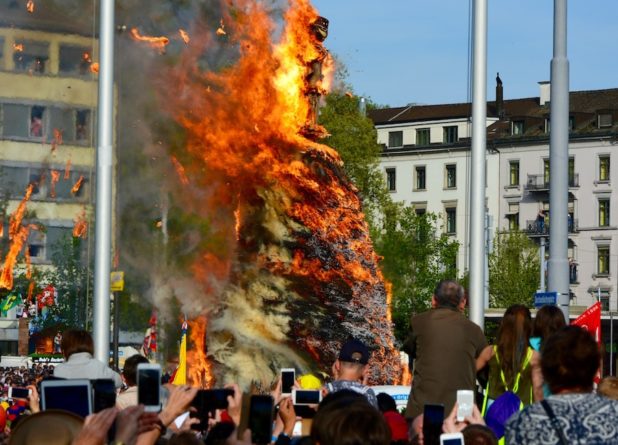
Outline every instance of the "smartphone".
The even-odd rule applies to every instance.
[[[251,431],[252,439],[252,444],[263,445],[270,443],[272,437],[273,415],[274,399],[269,395],[251,395],[250,402],[249,417],[248,426]]]
[[[457,409],[456,420],[461,423],[467,417],[472,416],[474,403],[474,392],[471,390],[457,390],[457,403],[458,407]]]
[[[283,396],[287,396],[291,395],[295,382],[295,369],[291,368],[282,368],[281,371],[281,391]]]
[[[228,401],[227,396],[234,396],[234,390],[226,388],[224,389],[199,390],[191,403],[192,408],[193,407],[197,409],[191,412],[190,417],[200,419],[200,423],[191,425],[192,430],[205,431],[208,429],[208,422],[209,414],[218,409],[226,409],[228,406]]]
[[[137,369],[138,404],[144,404],[144,411],[149,412],[158,412],[161,407],[160,393],[161,377],[161,368],[159,364],[139,363]]]
[[[85,379],[52,379],[41,381],[40,385],[41,391],[41,410],[58,409],[69,411],[78,415],[84,418],[92,413],[92,386],[90,381]]]
[[[440,404],[425,404],[424,408],[423,427],[424,445],[440,445],[440,436],[442,432],[442,427],[444,419],[444,405]]]
[[[294,405],[310,405],[319,404],[322,399],[322,392],[319,390],[311,390],[297,389],[293,389],[292,394],[293,401]]]
[[[31,390],[27,388],[17,387],[9,387],[8,392],[8,397],[9,399],[13,398],[28,399],[31,394]]]
[[[96,413],[108,408],[116,406],[116,391],[114,381],[111,379],[96,379],[92,380],[93,394],[93,411]]]
[[[457,432],[459,433],[445,433],[440,435],[440,445],[464,445],[464,438],[462,432]]]

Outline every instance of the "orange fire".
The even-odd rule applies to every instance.
[[[307,94],[323,92],[329,85],[327,74],[332,70],[331,59],[323,50],[311,28],[318,19],[317,11],[305,0],[290,1],[280,42],[273,46],[272,37],[276,27],[262,3],[252,0],[238,0],[241,5],[223,28],[223,20],[217,34],[234,36],[234,46],[240,53],[237,62],[223,70],[195,74],[195,58],[202,56],[196,47],[200,36],[192,35],[194,43],[168,76],[169,88],[163,92],[166,106],[186,131],[186,150],[181,172],[176,158],[171,158],[182,183],[207,184],[209,197],[200,196],[188,204],[210,215],[226,215],[218,220],[212,216],[213,232],[220,232],[232,246],[216,257],[210,252],[203,254],[191,270],[207,296],[221,291],[209,281],[215,273],[205,260],[209,256],[217,259],[223,277],[230,276],[235,253],[247,244],[258,243],[252,237],[257,229],[256,218],[268,231],[265,243],[248,254],[258,271],[255,275],[272,275],[278,279],[301,283],[307,296],[299,296],[299,306],[331,302],[336,291],[326,291],[333,282],[345,290],[340,309],[331,312],[335,324],[358,325],[374,339],[374,361],[389,371],[378,373],[391,381],[399,379],[400,363],[393,342],[386,285],[379,268],[379,258],[373,249],[367,224],[362,213],[362,204],[355,188],[345,177],[340,156],[335,150],[307,138],[303,130],[313,109]],[[311,329],[288,332],[275,331],[262,319],[237,320],[235,309],[230,303],[228,318],[238,322],[254,323],[253,330],[263,335],[265,344],[289,341],[321,360],[333,359],[337,346],[330,338],[312,337]],[[203,343],[194,342],[193,361],[189,364],[203,370],[209,364],[203,347],[205,332],[197,335]],[[314,73],[316,59],[323,62],[320,78],[311,86],[307,77]],[[220,330],[216,343],[234,343],[236,334]],[[275,297],[267,302],[248,302],[247,314],[277,301]],[[282,353],[281,348],[273,347],[272,357],[265,354],[265,361]],[[289,242],[294,246],[283,254],[279,246]],[[188,202],[195,198],[188,190],[185,197]],[[209,36],[213,45],[223,45],[222,39],[215,41]],[[191,380],[202,382],[199,374]],[[211,347],[210,354],[217,356],[217,351]],[[295,316],[308,318],[307,312]],[[256,354],[263,352],[247,347]]]
[[[177,159],[176,157],[172,156],[170,158],[175,169],[181,182],[185,186],[189,184],[189,181],[186,174],[185,169],[180,163]]]
[[[57,170],[51,170],[50,174],[51,174],[50,195],[50,197],[54,198],[56,197],[56,193],[55,189],[56,185],[59,180],[60,176],[60,172]]]
[[[14,43],[13,46],[14,52],[23,52],[24,50],[24,45],[22,44],[18,44]]]
[[[74,219],[73,237],[78,238],[85,238],[87,234],[88,224],[85,209],[82,209],[81,213],[77,216],[75,220]]]
[[[156,36],[144,36],[140,34],[137,28],[131,28],[130,33],[131,36],[134,40],[146,43],[152,47],[159,50],[162,54],[165,50],[165,46],[169,43],[169,39],[164,36],[154,37]]]
[[[185,44],[189,44],[190,40],[190,38],[188,34],[185,30],[181,29],[179,29],[179,33],[181,37]]]
[[[84,181],[84,177],[85,176],[81,175],[71,189],[71,193],[74,195],[77,194],[82,185]]]
[[[99,72],[99,63],[97,62],[95,62],[90,65],[90,71],[95,74]]]
[[[33,13],[34,11],[35,5],[33,0],[28,0],[26,5],[26,9],[29,13]]]
[[[9,221],[9,232],[10,246],[0,273],[0,288],[9,289],[13,289],[13,270],[17,261],[17,257],[28,237],[32,225],[21,225],[26,211],[26,205],[31,196],[34,187],[31,183],[26,190],[26,194],[15,211],[11,215]]]
[[[32,301],[32,299],[34,291],[35,283],[34,281],[30,281],[29,285],[28,286],[27,300],[28,302]]]
[[[187,361],[188,381],[192,386],[196,386],[200,388],[211,388],[215,383],[214,378],[210,364],[207,358],[206,347],[206,343],[207,321],[205,316],[201,316],[193,321],[188,321],[189,329],[189,337],[193,346],[187,353]]]
[[[54,127],[53,132],[53,138],[51,146],[51,152],[55,151],[58,145],[62,145],[63,141],[62,131]]]
[[[223,21],[223,19],[220,20],[220,25],[216,31],[216,35],[223,36],[221,35],[226,35],[225,27]]]
[[[69,158],[66,163],[65,165],[64,176],[64,180],[66,180],[70,179],[71,163],[71,159]]]

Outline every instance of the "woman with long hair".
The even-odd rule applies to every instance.
[[[483,405],[483,415],[494,400],[507,391],[515,393],[524,405],[528,405],[543,398],[542,385],[543,381],[540,366],[540,355],[530,347],[529,343],[532,327],[531,315],[529,309],[523,305],[517,304],[509,307],[506,311],[500,324],[495,345],[487,346],[478,358],[476,364],[477,371],[489,365],[489,375],[487,393],[487,403]]]
[[[531,345],[535,350],[540,352],[540,349],[545,339],[547,339],[552,333],[556,332],[566,326],[565,318],[561,310],[557,306],[551,305],[542,306],[537,312],[533,324],[530,342]]]

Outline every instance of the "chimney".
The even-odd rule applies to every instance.
[[[495,98],[496,106],[496,112],[500,120],[504,117],[504,109],[503,90],[502,81],[500,78],[499,73],[497,73],[496,80],[496,94]]]
[[[543,106],[550,102],[550,89],[551,85],[549,81],[540,81],[542,82],[538,82],[538,83],[540,87],[540,98],[539,103],[542,107]]]

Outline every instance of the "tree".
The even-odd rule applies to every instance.
[[[513,304],[524,304],[532,307],[534,293],[537,289],[539,278],[540,269],[538,253],[538,247],[522,231],[498,231],[494,239],[493,250],[489,257],[489,282],[490,306],[506,308]]]
[[[320,113],[320,123],[332,134],[324,142],[338,151],[344,163],[344,168],[358,189],[363,202],[363,207],[377,253],[384,257],[381,265],[384,276],[392,285],[392,299],[391,308],[396,337],[400,342],[406,339],[411,314],[428,309],[435,286],[440,279],[457,278],[456,265],[458,243],[439,230],[437,216],[429,213],[417,214],[415,209],[393,201],[384,181],[384,176],[380,168],[381,147],[377,144],[377,134],[371,120],[359,112],[359,98],[336,91],[326,96],[325,104]]]

